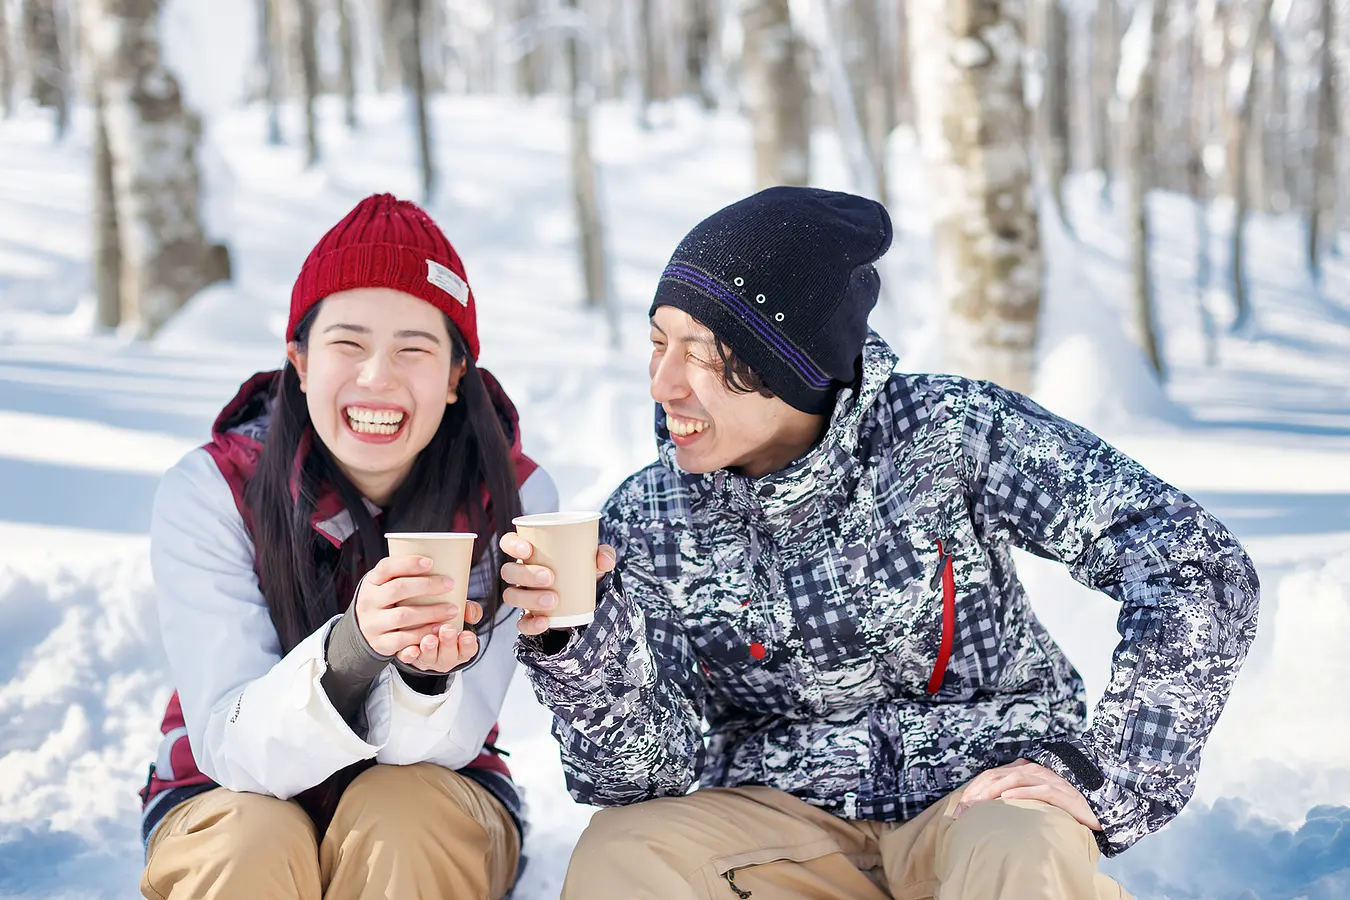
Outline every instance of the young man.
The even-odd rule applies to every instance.
[[[874,263],[890,246],[891,222],[881,205],[858,197],[802,188],[773,188],[714,213],[683,240],[663,274],[652,309],[651,383],[660,460],[627,479],[604,509],[601,587],[595,621],[584,629],[548,631],[551,571],[527,564],[532,548],[516,535],[505,535],[507,602],[525,609],[519,652],[541,701],[551,708],[570,789],[577,801],[609,807],[595,816],[573,855],[563,895],[568,898],[1026,898],[1120,897],[1124,891],[1096,869],[1099,852],[1115,855],[1174,817],[1192,794],[1200,755],[1255,633],[1258,584],[1250,561],[1232,534],[1197,504],[1088,432],[993,384],[959,378],[898,374],[894,352],[865,325],[879,288]],[[1088,729],[1082,680],[1037,620],[1013,568],[1014,545],[1063,562],[1076,578],[1122,603],[1112,677]]]

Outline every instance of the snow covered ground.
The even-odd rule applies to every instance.
[[[47,124],[30,111],[0,125],[0,724],[0,897],[136,897],[140,863],[137,800],[169,687],[158,642],[144,534],[158,474],[204,437],[215,412],[249,373],[278,364],[290,284],[309,246],[362,196],[380,189],[414,197],[416,184],[405,112],[397,98],[370,98],[359,134],[345,132],[336,108],[324,107],[324,163],[306,172],[298,149],[267,147],[260,109],[215,118],[212,219],[230,230],[237,281],[204,293],[150,345],[91,333],[88,141],[83,117],[66,145],[52,146]],[[1207,751],[1197,797],[1181,818],[1107,867],[1139,898],[1350,898],[1350,411],[1350,266],[1335,259],[1319,293],[1302,272],[1296,222],[1258,219],[1251,232],[1255,326],[1246,338],[1221,340],[1219,367],[1205,366],[1193,272],[1193,213],[1183,198],[1158,197],[1160,317],[1172,381],[1165,396],[1148,379],[1123,327],[1127,277],[1121,225],[1085,179],[1069,191],[1077,242],[1047,221],[1050,282],[1038,399],[1084,422],[1214,509],[1250,547],[1265,586],[1258,643]],[[446,190],[431,209],[463,255],[480,304],[483,356],[521,408],[527,450],[551,470],[569,507],[592,507],[654,452],[645,376],[645,311],[662,264],[688,226],[751,189],[749,134],[744,121],[673,105],[645,132],[627,106],[602,107],[596,133],[622,332],[621,349],[610,349],[603,316],[581,308],[561,109],[552,99],[440,98],[433,113]],[[519,899],[555,898],[571,845],[591,812],[567,798],[547,720],[522,678],[510,693],[501,736],[531,803],[530,863]],[[873,319],[915,371],[935,366],[924,178],[911,145],[899,134],[892,143],[892,207],[898,240],[885,265],[887,299]],[[1112,602],[1075,584],[1058,568],[1027,556],[1020,561],[1039,612],[1097,694],[1106,682],[1116,610]],[[820,136],[818,184],[847,187],[838,146]]]

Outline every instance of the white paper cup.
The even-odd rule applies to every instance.
[[[549,625],[554,628],[573,627],[591,623],[594,617],[597,578],[596,559],[598,547],[600,514],[596,512],[560,512],[517,517],[513,521],[517,534],[533,546],[534,552],[527,564],[548,567],[555,575],[552,590],[557,594],[559,602],[548,616]]]
[[[477,535],[472,533],[390,533],[385,535],[391,556],[423,556],[434,560],[429,574],[448,576],[454,579],[454,588],[448,593],[411,598],[402,602],[406,605],[429,605],[446,602],[454,603],[459,610],[457,619],[447,620],[462,630],[464,623],[464,616],[474,545]]]

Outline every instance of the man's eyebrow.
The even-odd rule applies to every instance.
[[[715,341],[711,335],[703,334],[695,334],[691,335],[684,335],[676,338],[677,342],[683,344],[697,344],[703,346],[711,347],[715,346]],[[652,319],[650,323],[652,328],[658,332],[664,337],[668,337],[667,333]]]
[[[697,334],[683,336],[679,339],[681,343],[690,344],[696,344],[709,347],[714,346],[714,339],[709,335]]]

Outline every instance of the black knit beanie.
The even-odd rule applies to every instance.
[[[662,305],[681,309],[710,329],[741,360],[753,368],[772,392],[796,409],[815,414],[829,412],[839,388],[852,383],[867,331],[867,318],[878,297],[879,277],[873,263],[890,248],[892,224],[882,204],[854,195],[804,187],[780,186],[766,189],[714,213],[691,230],[677,247],[661,277],[649,315]]]

